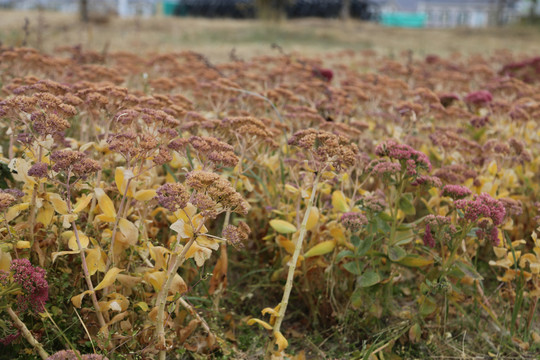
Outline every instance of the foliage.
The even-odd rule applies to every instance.
[[[388,59],[371,52],[345,52],[316,59],[283,53],[215,65],[198,53],[186,52],[146,56],[129,53],[98,54],[66,46],[53,56],[26,48],[0,48],[0,134],[2,173],[0,199],[0,279],[2,343],[23,358],[60,353],[85,358],[92,354],[112,359],[193,358],[306,358],[331,356],[353,358],[441,356],[487,354],[491,356],[534,356],[540,349],[537,303],[540,296],[539,183],[540,133],[537,126],[540,109],[537,61],[505,52],[469,58]]]

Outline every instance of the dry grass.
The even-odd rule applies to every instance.
[[[470,54],[492,52],[499,49],[508,49],[516,53],[536,53],[540,51],[540,28],[514,26],[510,28],[496,29],[406,29],[388,28],[372,23],[353,21],[346,23],[337,20],[305,19],[272,24],[251,20],[240,21],[224,19],[216,20],[189,18],[157,17],[142,19],[125,19],[111,18],[109,23],[85,25],[78,22],[76,15],[50,12],[32,12],[0,11],[0,41],[7,45],[22,45],[25,38],[23,27],[25,17],[30,20],[30,31],[26,44],[51,52],[56,46],[80,44],[90,49],[101,50],[107,46],[113,50],[123,50],[151,52],[163,52],[189,49],[203,53],[215,61],[227,58],[231,50],[235,47],[239,58],[271,53],[270,44],[277,43],[287,51],[297,51],[307,55],[314,55],[340,49],[373,49],[388,55],[398,55],[405,50],[412,50],[420,56],[433,53],[444,55],[459,52]]]

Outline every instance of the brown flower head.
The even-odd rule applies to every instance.
[[[217,210],[220,212],[227,209],[244,215],[248,213],[249,206],[247,202],[232,186],[229,181],[214,173],[198,170],[188,173],[186,179],[186,183],[198,193],[202,193],[222,208]]]
[[[232,245],[236,246],[240,245],[247,240],[251,231],[248,225],[244,222],[240,220],[238,226],[228,225],[223,229],[222,233],[222,237],[229,241]]]
[[[54,164],[52,169],[57,172],[72,172],[72,174],[83,178],[101,169],[101,168],[98,162],[92,159],[87,158],[85,154],[79,151],[67,150],[63,150],[59,151],[55,151],[51,154],[50,159]]]
[[[344,136],[336,135],[326,131],[311,129],[297,131],[289,140],[289,145],[294,145],[311,152],[317,162],[324,167],[328,162],[338,169],[347,168],[355,164],[358,149],[355,144],[351,144],[349,140]]]
[[[15,203],[15,197],[7,193],[1,192],[0,193],[0,211],[3,211],[13,204],[14,201]]]
[[[189,195],[185,188],[182,184],[178,183],[166,183],[157,189],[157,195],[156,197],[160,205],[173,212],[186,207],[187,203],[189,199]]]
[[[249,138],[250,136],[266,143],[272,147],[276,147],[279,145],[274,140],[272,134],[262,121],[253,117],[247,116],[241,117],[229,117],[222,120],[222,126],[230,132],[240,137]]]
[[[233,167],[238,163],[239,159],[234,153],[234,149],[232,146],[213,137],[201,136],[193,136],[189,138],[189,142],[193,148],[206,157],[210,161],[215,164],[223,164],[224,166]]]

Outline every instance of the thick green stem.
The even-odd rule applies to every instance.
[[[296,243],[294,252],[289,264],[289,268],[288,275],[281,303],[280,302],[279,312],[274,325],[274,333],[279,332],[287,307],[290,295],[293,285],[294,274],[299,256],[307,230],[306,229],[310,211],[311,211],[317,191],[317,187],[319,179],[320,173],[318,173],[313,183],[311,196],[308,203],[301,226],[299,235]]]

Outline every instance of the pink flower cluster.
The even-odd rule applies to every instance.
[[[366,225],[368,221],[365,215],[361,213],[357,212],[346,212],[341,216],[340,221],[346,229],[350,230],[351,232],[355,232],[361,229],[362,226]]]
[[[24,311],[30,306],[35,312],[42,312],[44,309],[44,305],[48,298],[48,291],[49,287],[45,278],[46,274],[45,270],[39,267],[33,267],[28,259],[16,259],[12,261],[10,268],[12,275],[13,282],[17,283],[21,287],[22,293],[18,297],[18,311]]]
[[[434,248],[435,246],[435,240],[432,234],[430,225],[428,223],[425,228],[424,236],[423,237],[423,241],[424,245],[429,247]]]
[[[484,105],[491,102],[493,98],[492,94],[488,91],[484,90],[479,90],[481,91],[476,91],[468,94],[464,99],[466,103],[476,105]]]
[[[426,224],[423,238],[424,246],[435,247],[435,240],[437,239],[442,242],[446,243],[450,241],[457,231],[453,224],[452,225],[449,217],[442,216],[428,215],[425,219]]]
[[[502,224],[506,213],[505,207],[501,201],[492,198],[489,194],[484,193],[480,195],[475,196],[473,200],[467,200],[463,199],[455,201],[456,208],[464,211],[465,219],[474,222],[478,221],[479,230],[477,232],[477,236],[481,239],[488,235],[491,239],[494,245],[499,245],[498,231],[496,227]],[[480,218],[486,218],[479,221]]]
[[[442,187],[442,183],[441,181],[438,177],[434,176],[426,175],[421,175],[411,182],[411,185],[416,186],[438,187]]]
[[[431,171],[431,164],[427,156],[423,153],[414,149],[410,146],[405,144],[398,144],[394,139],[389,139],[376,147],[375,152],[377,156],[386,156],[390,158],[398,160],[406,166],[407,175],[412,176],[418,176],[418,168]]]
[[[371,162],[368,166],[368,171],[379,177],[384,176],[389,176],[397,174],[401,171],[401,164],[393,162],[386,161],[382,161],[377,159]]]
[[[473,222],[477,221],[481,217],[485,217],[490,218],[495,226],[502,224],[506,213],[504,206],[501,201],[495,199],[485,192],[480,195],[475,196],[473,200],[460,199],[455,202],[456,208],[464,211],[465,217],[469,221]]]
[[[442,196],[445,196],[450,197],[454,199],[462,199],[472,194],[471,190],[468,188],[464,186],[460,185],[445,185],[442,190]]]

